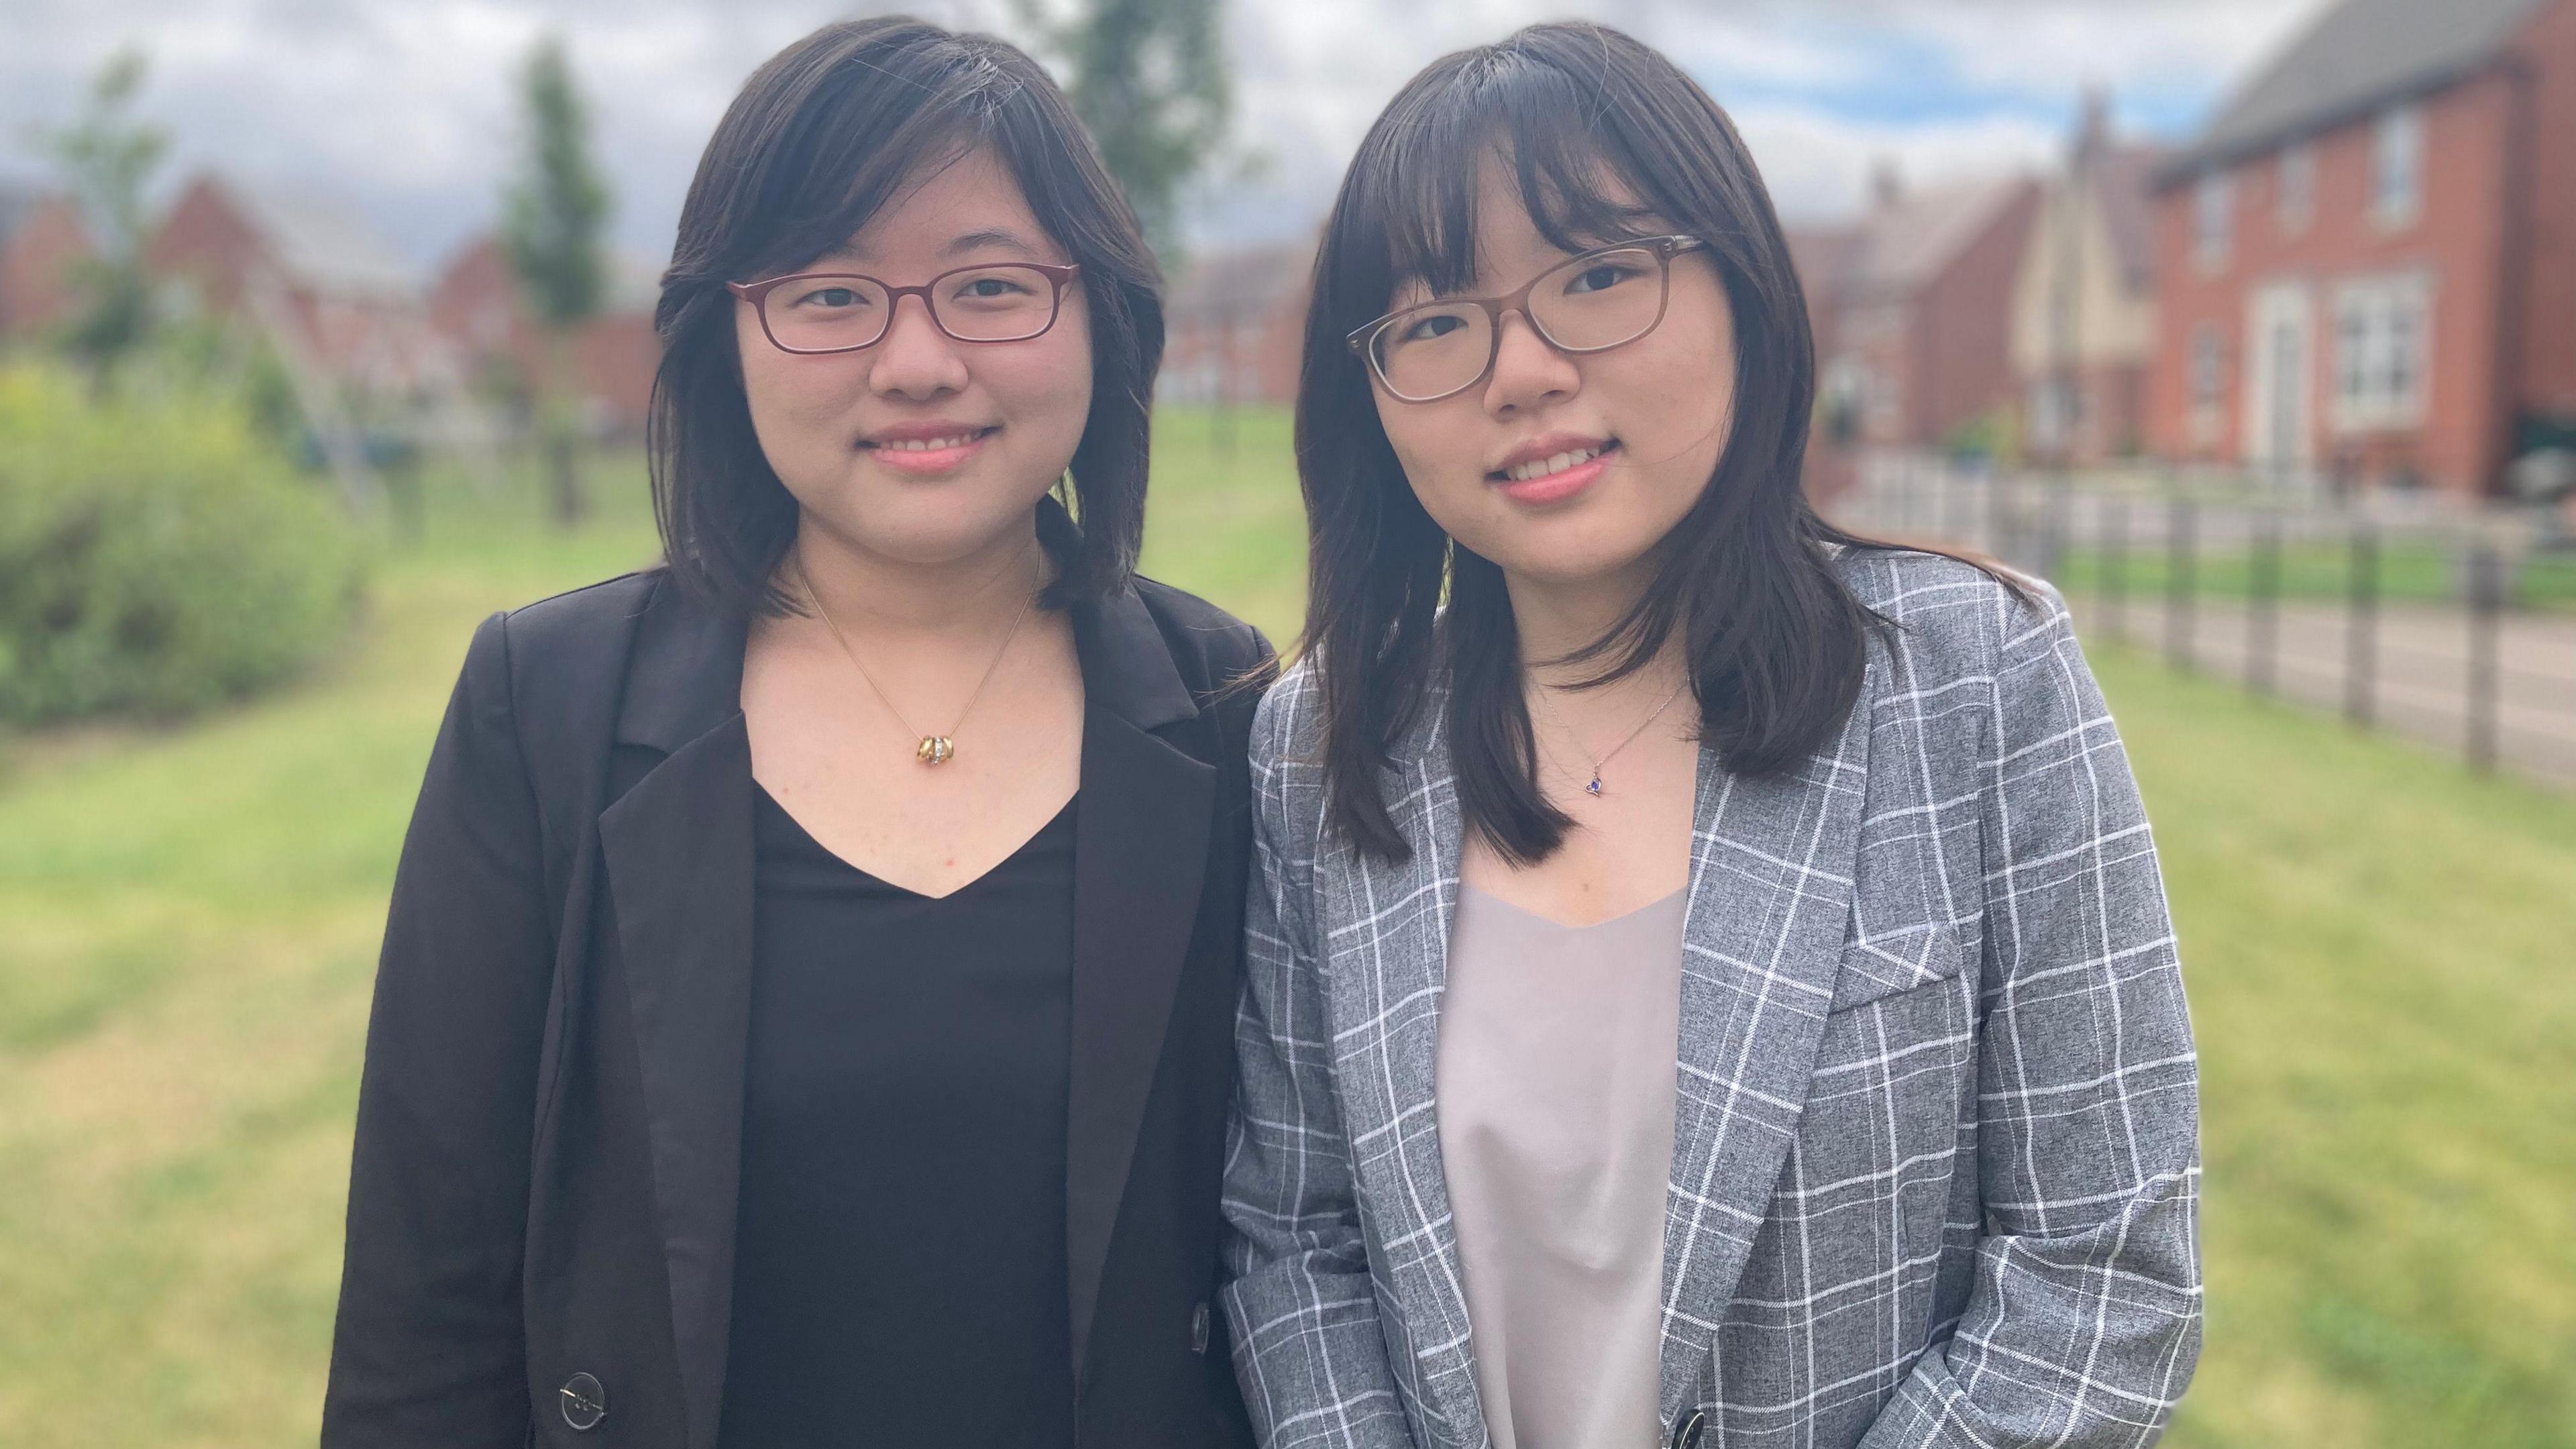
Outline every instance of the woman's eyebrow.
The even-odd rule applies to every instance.
[[[1012,230],[996,227],[967,232],[951,240],[942,250],[943,255],[952,257],[987,248],[1001,248],[1034,258],[1041,254],[1040,249]]]

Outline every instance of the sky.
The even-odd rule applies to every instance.
[[[2043,167],[2060,151],[2085,86],[2109,87],[2116,126],[2144,138],[2186,139],[2244,77],[2315,17],[2327,0],[1574,0],[1291,0],[1225,0],[1238,106],[1225,157],[1192,206],[1193,241],[1212,248],[1303,233],[1322,215],[1343,165],[1380,105],[1425,62],[1533,21],[1579,14],[1618,25],[1661,47],[1715,95],[1745,135],[1783,216],[1823,222],[1859,208],[1874,164],[1890,159],[1909,185]],[[821,23],[869,11],[810,0],[137,0],[0,0],[0,179],[42,179],[34,132],[74,114],[89,76],[121,46],[140,46],[152,66],[139,111],[173,137],[162,189],[207,166],[266,188],[329,200],[375,228],[425,271],[491,225],[519,137],[514,78],[532,43],[549,32],[563,36],[593,110],[595,145],[615,192],[614,245],[639,262],[665,259],[682,196],[708,134],[743,79],[764,58]],[[1014,0],[924,0],[904,8],[944,23],[1016,34]]]

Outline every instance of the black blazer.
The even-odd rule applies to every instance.
[[[402,852],[379,969],[357,1117],[342,1288],[321,1434],[324,1445],[484,1449],[544,1442],[712,1449],[725,1377],[752,944],[754,783],[739,696],[745,627],[691,602],[661,569],[622,577],[485,621],[472,640]],[[1078,1442],[1085,1446],[1250,1446],[1221,1313],[1212,1310],[1249,836],[1245,746],[1258,689],[1226,687],[1270,658],[1257,632],[1193,597],[1145,581],[1072,613],[1086,702],[1077,829],[1066,1221]],[[978,1406],[958,1404],[958,1443],[974,1443]],[[851,1442],[865,1442],[869,1405],[851,1403]]]

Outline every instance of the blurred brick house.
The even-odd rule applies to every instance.
[[[1292,404],[1297,394],[1315,243],[1311,240],[1204,253],[1191,258],[1165,294],[1166,346],[1157,389],[1159,400],[1181,403]]]
[[[2509,460],[2527,447],[2576,439],[2576,0],[2342,0],[2231,98],[2209,129],[2160,174],[2156,226],[2161,319],[2148,416],[2151,445],[2169,456],[2354,482],[2422,482],[2466,499],[2494,492]]]
[[[433,327],[410,265],[376,233],[327,204],[253,189],[210,174],[193,179],[166,213],[147,245],[147,263],[164,289],[182,309],[245,318],[261,329],[299,380],[333,382],[343,392],[379,399],[419,399],[453,387],[458,365],[454,351]]]
[[[2110,131],[2107,95],[2088,93],[2063,169],[2047,179],[2013,290],[2010,352],[2021,395],[2021,444],[2026,456],[2048,461],[2094,464],[2138,453],[2143,445],[2146,385],[2156,343],[2153,181],[2160,154],[2151,147],[2120,143]]]
[[[1959,183],[1908,194],[1884,166],[1874,180],[1872,207],[1858,222],[1845,227],[1804,229],[1790,238],[1818,339],[1820,409],[1828,434],[1874,445],[1941,445],[1969,422],[2010,407],[2019,393],[2011,353],[2012,299],[2024,250],[2039,210],[2039,186],[2027,177]]]
[[[569,363],[579,388],[587,426],[596,434],[632,439],[643,432],[661,349],[652,319],[659,292],[659,268],[620,254],[612,254],[602,310],[572,334]],[[462,246],[442,269],[428,294],[428,309],[436,327],[463,355],[468,372],[489,385],[514,393],[533,385],[545,368],[545,339],[525,304],[500,239],[487,234]]]
[[[1818,367],[1835,354],[1839,338],[1839,317],[1826,288],[1845,271],[1863,238],[1856,229],[1789,229],[1785,233],[1793,266],[1801,282]],[[1856,414],[1846,406],[1838,415],[1835,401],[1820,394],[1809,435],[1802,485],[1816,507],[1825,508],[1857,482],[1859,462]]]
[[[76,204],[67,196],[40,190],[0,187],[0,340],[17,340],[39,335],[67,321],[77,303],[75,269],[91,253],[90,241]]]

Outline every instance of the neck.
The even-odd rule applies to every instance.
[[[1541,580],[1507,572],[1505,580],[1524,666],[1533,677],[1555,685],[1594,675],[1604,661],[1552,668],[1549,663],[1594,644],[1617,626],[1642,595],[1646,579],[1626,573],[1579,580]],[[1678,658],[1679,638],[1668,640],[1663,655]],[[1661,658],[1644,673],[1659,674],[1667,660]]]
[[[963,556],[930,563],[894,559],[834,532],[811,513],[802,514],[788,567],[801,573],[836,622],[852,632],[984,635],[1009,625],[1025,608],[1032,588],[1042,581],[1047,567],[1032,514]]]

